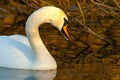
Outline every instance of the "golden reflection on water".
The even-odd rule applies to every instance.
[[[118,66],[115,64],[99,63],[94,62],[92,63],[85,64],[81,66],[80,64],[69,64],[59,67],[62,69],[58,69],[56,78],[54,79],[57,80],[120,80],[120,66]]]

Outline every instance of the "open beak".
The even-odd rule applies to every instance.
[[[65,39],[70,40],[72,39],[70,38],[68,30],[69,28],[67,23],[64,27],[63,25],[62,31],[61,31],[63,35],[65,38]]]

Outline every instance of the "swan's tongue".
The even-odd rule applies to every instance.
[[[67,23],[64,27],[63,25],[62,31],[61,31],[63,35],[65,38],[65,39],[70,40],[71,40],[70,36],[69,35],[68,28],[69,30]]]

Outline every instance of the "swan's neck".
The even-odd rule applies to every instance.
[[[26,23],[26,33],[32,48],[35,55],[36,56],[36,60],[34,60],[41,64],[47,64],[45,65],[51,64],[53,65],[53,63],[56,67],[56,62],[55,61],[47,49],[43,43],[39,34],[39,31],[38,30],[40,25],[44,23],[47,23],[49,21],[45,21],[45,18],[40,18],[38,14],[41,14],[39,12],[37,13],[33,13],[28,19]]]
[[[34,30],[30,32],[27,32],[27,36],[29,40],[30,43],[35,55],[37,60],[39,60],[40,59],[41,60],[44,56],[44,58],[50,55],[50,54],[45,46],[42,41],[40,36],[39,35],[39,31],[38,30]]]

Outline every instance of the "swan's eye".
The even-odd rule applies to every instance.
[[[64,25],[69,24],[69,22],[65,17],[64,20]]]

